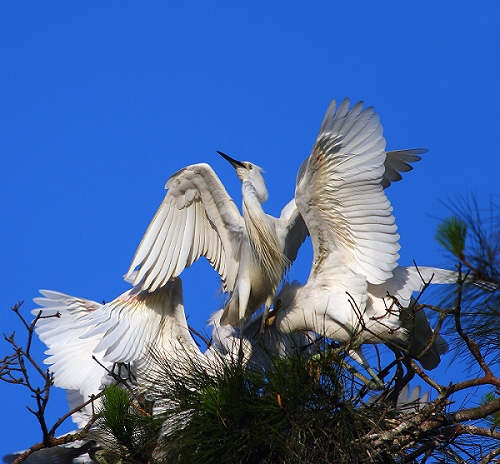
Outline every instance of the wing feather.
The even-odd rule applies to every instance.
[[[167,234],[170,223],[166,221],[168,214],[168,206],[164,201],[160,206],[153,219],[138,249],[134,258],[134,261],[143,263],[135,278],[141,280],[148,267],[154,262],[154,258],[159,255],[164,243],[164,238]]]
[[[190,250],[188,255],[186,267],[189,267],[192,263],[196,261],[197,257],[202,255],[202,251],[204,246],[204,233],[201,232],[204,231],[204,224],[203,209],[200,203],[196,202],[198,203],[194,203],[194,215],[193,238],[193,245]]]
[[[202,256],[206,257],[222,278],[224,290],[233,291],[239,263],[239,249],[244,223],[239,211],[215,173],[209,165],[202,163],[189,166],[180,170],[167,181],[166,186],[168,190],[164,199],[147,230],[138,248],[125,279],[132,279],[133,284],[151,292],[164,285]],[[133,272],[138,267],[138,271],[133,278]]]
[[[278,220],[279,226],[275,229],[284,236],[279,239],[284,242],[284,253],[291,264],[296,259],[299,249],[309,234],[307,227],[301,214],[296,205],[295,199],[292,199],[282,210]]]
[[[414,168],[408,163],[413,163],[418,161],[422,158],[418,156],[425,153],[429,150],[421,148],[416,149],[412,149],[389,151],[387,153],[385,164],[385,173],[382,182],[382,186],[384,189],[390,186],[392,182],[396,182],[402,179],[401,172],[408,172]]]
[[[141,363],[148,359],[148,347],[152,346],[160,352],[163,349],[172,353],[175,347],[197,351],[197,347],[188,330],[182,299],[182,287],[180,278],[176,278],[153,292],[143,291],[138,286],[126,292],[111,302],[101,307],[87,323],[93,328],[84,334],[81,338],[100,339],[94,351],[102,354],[104,360],[109,363]]]
[[[195,224],[194,226],[196,208],[186,208],[186,221],[184,229],[183,240],[180,250],[179,258],[176,266],[173,273],[179,275],[182,271],[182,263],[188,263],[188,256],[191,250],[194,246],[194,240]]]
[[[142,287],[151,291],[164,285],[173,274],[174,269],[182,262],[174,257],[181,255],[180,254],[184,234],[182,229],[186,221],[186,208],[182,208],[178,213],[174,221],[169,224],[168,232],[162,240],[163,241],[162,252],[158,261],[158,266],[155,267],[156,271],[149,274],[145,279]]]
[[[363,102],[358,103],[349,111],[349,100],[345,99],[335,112],[335,102],[331,104],[325,117],[305,170],[302,174],[296,189],[296,202],[310,233],[313,244],[315,266],[326,259],[337,260],[339,265],[347,265],[354,273],[366,276],[368,282],[374,284],[383,282],[392,276],[392,271],[397,265],[399,247],[397,229],[390,204],[381,185],[385,170],[386,153],[382,127],[378,116],[371,107],[362,111]]]
[[[67,295],[54,291],[40,290],[43,297],[35,298],[34,302],[42,307],[31,311],[35,315],[42,309],[44,316],[59,313],[60,317],[41,319],[37,322],[36,332],[49,349],[45,352],[48,356],[44,363],[51,365],[50,369],[54,374],[54,385],[68,390],[77,391],[81,394],[85,402],[90,395],[98,393],[105,371],[92,357],[95,348],[99,342],[99,337],[87,338],[81,338],[88,328],[80,322],[102,309],[103,305],[92,301]],[[95,353],[95,357],[101,364],[104,362],[100,353]],[[79,419],[74,417],[75,422]]]

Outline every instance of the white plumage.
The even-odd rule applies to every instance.
[[[275,323],[279,331],[310,330],[344,343],[354,341],[353,357],[367,367],[359,345],[363,343],[377,343],[387,340],[405,342],[408,337],[400,317],[400,309],[394,302],[395,297],[403,307],[409,306],[412,293],[421,289],[424,283],[416,268],[398,267],[399,238],[390,203],[383,189],[400,177],[397,171],[402,169],[395,161],[391,165],[396,169],[387,169],[387,156],[379,118],[372,108],[363,109],[363,103],[359,102],[350,109],[347,98],[337,107],[334,100],[328,109],[310,156],[301,169],[295,196],[296,203],[311,235],[314,257],[309,277],[306,285],[286,285],[278,297]],[[434,268],[424,268],[419,270],[426,281],[434,274],[433,283],[449,283],[456,279],[455,273]],[[440,336],[432,353],[435,357],[428,365],[434,367],[441,351],[447,348]],[[418,316],[419,325],[426,326],[422,331],[429,337],[431,333],[427,318]]]
[[[222,278],[223,289],[231,293],[231,298],[221,317],[221,324],[242,325],[264,303],[268,309],[288,265],[295,260],[299,248],[307,236],[308,231],[293,199],[282,209],[279,219],[264,213],[262,205],[269,195],[259,167],[249,162],[239,162],[220,152],[233,166],[242,184],[242,216],[211,167],[206,164],[195,164],[182,169],[172,176],[166,183],[167,193],[145,234],[135,254],[126,278],[143,289],[153,291],[177,276],[199,258],[204,255]],[[418,155],[427,151],[422,149],[393,151],[382,162],[383,188],[389,186],[391,182],[401,179],[399,172],[411,170],[409,163],[420,160]],[[299,170],[297,182],[302,178],[307,158]]]
[[[241,215],[223,185],[210,166],[206,164],[195,164],[180,170],[166,182],[167,194],[145,234],[139,246],[126,277],[145,290],[154,291],[178,275],[200,257],[204,255],[221,276],[224,290],[233,293],[222,318],[222,324],[240,325],[246,320],[265,302],[270,305],[280,282],[290,262],[295,259],[298,249],[307,235],[307,231],[293,201],[284,208],[278,219],[264,213],[261,205],[267,199],[268,193],[259,167],[247,162],[239,162],[221,153],[234,167],[242,183],[243,215]],[[134,277],[134,270],[138,266],[138,270]]]
[[[70,404],[76,406],[98,392],[103,384],[112,380],[106,373],[117,363],[128,364],[132,375],[140,379],[150,370],[152,360],[148,349],[153,348],[163,356],[174,357],[181,352],[204,361],[237,355],[242,344],[245,359],[259,356],[258,349],[284,354],[292,346],[301,346],[309,340],[300,334],[282,335],[297,329],[311,330],[344,341],[355,333],[360,325],[373,327],[378,336],[364,335],[362,342],[377,343],[387,330],[399,341],[405,338],[399,311],[393,310],[386,292],[409,304],[412,292],[419,289],[422,283],[413,269],[397,267],[399,244],[391,206],[383,190],[412,167],[408,164],[419,160],[423,149],[403,150],[386,153],[381,124],[372,108],[362,111],[362,102],[350,109],[346,99],[336,111],[334,102],[327,112],[311,155],[302,163],[297,176],[296,196],[282,210],[279,218],[267,215],[262,208],[268,194],[260,168],[249,162],[239,162],[221,153],[233,166],[242,184],[242,215],[210,166],[202,163],[184,167],[166,182],[167,193],[140,243],[126,277],[135,287],[109,303],[101,304],[55,292],[41,291],[43,298],[34,299],[44,310],[44,316],[60,312],[61,318],[40,319],[36,329],[40,339],[49,346],[47,363],[55,375],[55,385],[67,390]],[[180,273],[204,255],[221,277],[224,290],[231,293],[229,303],[213,320],[215,345],[203,355],[190,335],[184,313]],[[269,308],[282,278],[310,231],[314,250],[314,261],[307,284],[285,286],[280,296],[282,309],[277,312],[276,324],[263,334],[264,343],[256,344],[257,327],[265,322],[266,314],[245,324],[263,303]],[[91,411],[91,406],[73,417],[80,426],[84,425]],[[425,332],[431,330],[426,319]]]
[[[107,304],[102,304],[52,291],[41,290],[43,296],[34,300],[41,307],[32,311],[35,315],[42,308],[44,317],[60,313],[60,317],[43,318],[38,322],[36,331],[42,341],[48,346],[46,363],[54,374],[54,385],[67,390],[68,401],[71,408],[78,406],[100,391],[102,385],[112,381],[106,370],[112,371],[115,363],[126,363],[135,382],[143,386],[152,363],[150,349],[171,359],[187,353],[191,357],[203,356],[190,334],[184,312],[181,279],[177,278],[154,292],[143,291],[137,287],[133,288]],[[73,420],[82,428],[92,415],[92,404],[73,416]]]

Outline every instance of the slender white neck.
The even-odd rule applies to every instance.
[[[279,243],[273,219],[265,213],[259,200],[252,184],[243,182],[243,214],[250,243],[257,259],[261,264],[263,271],[273,284],[277,287],[289,263]]]
[[[262,178],[262,182],[257,184],[254,182],[245,179],[242,183],[242,192],[243,202],[246,199],[250,200],[255,199],[262,205],[268,198],[268,191]]]

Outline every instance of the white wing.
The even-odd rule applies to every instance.
[[[316,272],[326,258],[338,265],[347,266],[352,272],[366,276],[367,281],[374,284],[381,283],[391,277],[392,271],[397,265],[399,247],[397,229],[390,204],[381,185],[385,170],[384,163],[386,159],[385,143],[379,118],[371,107],[362,111],[363,102],[359,102],[349,111],[349,100],[345,99],[337,109],[334,100],[328,109],[305,170],[296,189],[295,200],[311,235],[314,252],[314,262],[312,272]]]
[[[287,232],[285,242],[285,254],[291,263],[296,259],[298,250],[309,233],[303,219],[298,210],[294,198],[284,207],[281,213],[280,220],[285,222],[285,227]],[[388,188],[392,183],[402,180],[401,173],[410,171],[414,168],[408,163],[413,163],[422,159],[418,155],[426,153],[428,149],[418,148],[390,151],[386,152],[386,158],[384,163],[385,171],[381,184],[384,189]],[[309,159],[308,156],[302,163],[298,171],[297,178],[297,185],[300,183],[306,171]]]
[[[284,253],[291,264],[296,259],[299,249],[309,234],[305,223],[296,205],[295,199],[292,199],[282,210],[280,216],[277,220],[277,233],[282,235],[280,242],[284,243]]]
[[[92,358],[93,354],[100,363],[104,363],[102,356],[94,351],[99,342],[99,338],[85,339],[81,338],[87,329],[81,324],[89,314],[103,307],[99,303],[53,291],[41,290],[43,297],[35,298],[34,302],[42,307],[34,309],[32,313],[37,316],[41,309],[43,317],[51,316],[59,313],[60,317],[52,317],[41,319],[37,322],[36,331],[41,341],[45,343],[49,349],[45,353],[50,356],[43,362],[50,365],[50,369],[54,374],[54,385],[67,390],[68,401],[71,409],[88,400],[90,395],[98,393],[106,371]],[[87,423],[92,414],[92,405],[88,405],[84,410],[73,415],[72,420],[82,427]]]
[[[148,228],[137,250],[129,270],[125,278],[130,279],[133,284],[151,292],[162,286],[171,279],[177,276],[200,257],[205,256],[222,278],[224,291],[233,291],[238,270],[241,239],[244,226],[243,220],[237,208],[218,177],[209,165],[203,163],[189,166],[180,170],[168,180],[165,187],[169,190]],[[139,266],[137,274],[132,277],[134,269]]]
[[[433,344],[424,356],[420,356],[433,334],[433,330],[427,317],[423,310],[415,311],[412,295],[423,290],[425,284],[430,282],[434,284],[454,284],[457,280],[457,272],[438,268],[409,266],[405,267],[397,266],[393,272],[393,276],[381,285],[370,285],[368,290],[371,296],[378,298],[379,313],[383,314],[384,309],[390,306],[392,297],[396,298],[403,309],[400,312],[399,318],[403,325],[407,329],[411,355],[417,357],[424,368],[430,370],[436,368],[440,361],[440,356],[448,350],[448,345],[441,335],[437,335]]]
[[[152,348],[159,353],[175,356],[178,350],[186,350],[199,351],[189,331],[184,311],[181,278],[176,278],[153,292],[145,291],[135,287],[86,317],[82,324],[87,330],[81,339],[92,339],[97,336],[100,340],[94,350],[97,353],[102,353],[103,360],[107,363],[134,363],[135,369],[139,371],[145,368],[149,361],[149,349]]]
[[[180,278],[176,278],[154,292],[142,291],[138,286],[126,292],[111,302],[104,305],[55,292],[41,291],[45,298],[36,298],[35,302],[42,306],[44,317],[59,312],[62,316],[39,320],[36,330],[42,341],[48,346],[46,363],[51,365],[50,369],[54,374],[54,385],[68,390],[68,399],[78,401],[78,394],[86,401],[91,395],[99,392],[102,384],[110,381],[104,368],[111,370],[115,363],[129,363],[132,373],[142,380],[151,365],[150,348],[154,348],[159,354],[171,356],[188,351],[192,355],[201,354],[189,332],[184,312],[182,296],[182,284]],[[82,418],[78,416],[73,419],[80,425]],[[38,314],[39,309],[34,309],[33,314]]]
[[[439,284],[453,284],[457,282],[457,272],[433,267],[397,266],[393,271],[393,276],[381,285],[369,285],[369,292],[370,294],[381,299],[385,298],[388,294],[392,297],[397,298],[401,306],[406,307],[410,306],[413,294],[422,291],[426,283]]]

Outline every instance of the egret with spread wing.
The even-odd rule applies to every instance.
[[[452,282],[457,278],[454,272],[430,268],[417,269],[398,266],[399,237],[391,205],[383,190],[394,180],[398,180],[398,176],[388,174],[385,144],[379,117],[372,108],[363,109],[363,101],[349,109],[350,103],[346,98],[339,106],[333,101],[328,109],[310,156],[301,169],[301,176],[296,188],[295,201],[311,235],[314,257],[309,277],[305,285],[285,285],[277,300],[275,322],[279,331],[311,330],[343,343],[355,341],[356,345],[350,354],[371,372],[359,346],[363,343],[379,343],[384,340],[407,341],[407,335],[401,319],[400,306],[409,307],[413,292],[423,287],[423,279],[434,277],[433,283]],[[427,367],[434,367],[439,361],[439,354],[446,350],[446,342],[440,337],[436,337],[433,348],[427,352],[429,360]],[[415,321],[420,326],[414,330],[417,337],[431,338],[432,332],[425,315],[421,314]]]
[[[182,168],[166,182],[167,193],[144,236],[137,250],[126,277],[144,290],[153,291],[177,276],[199,258],[204,255],[221,276],[224,290],[232,293],[220,321],[222,325],[242,326],[261,305],[265,303],[265,314],[269,308],[284,274],[290,263],[294,261],[308,231],[293,199],[282,210],[279,219],[265,213],[262,206],[269,195],[259,167],[249,162],[239,162],[219,152],[227,160],[231,163],[242,183],[242,216],[213,169],[207,164],[197,164]],[[401,179],[400,173],[411,169],[409,163],[418,161],[424,149],[388,152],[383,170],[383,188],[389,186],[391,182]],[[305,159],[297,177],[299,183],[309,159]]]
[[[128,369],[120,369],[119,375],[131,376],[135,382],[144,387],[152,367],[151,348],[160,355],[172,359],[189,357],[203,359],[203,355],[190,334],[184,311],[181,279],[177,277],[161,288],[153,292],[142,291],[139,287],[132,288],[107,304],[103,304],[53,291],[41,290],[43,297],[33,299],[40,307],[32,311],[36,315],[41,309],[44,317],[37,322],[36,331],[41,341],[48,346],[46,363],[54,374],[54,385],[66,390],[71,410],[84,403],[93,395],[98,394],[102,385],[114,381],[109,374],[118,363],[126,365]],[[93,406],[89,405],[73,415],[73,420],[82,428],[92,416]],[[49,317],[58,313],[60,317]]]
[[[233,166],[242,183],[243,215],[241,215],[223,185],[210,166],[206,164],[195,164],[180,170],[169,179],[166,185],[168,191],[139,246],[126,278],[139,266],[138,272],[133,280],[134,285],[140,285],[144,290],[152,291],[164,285],[172,278],[177,276],[201,256],[205,256],[221,276],[224,290],[231,292],[231,297],[222,317],[222,324],[241,325],[264,303],[269,307],[281,280],[290,262],[294,261],[298,250],[307,235],[307,231],[293,200],[283,209],[278,219],[266,214],[261,206],[269,196],[259,167],[249,162],[239,162],[221,153]]]

